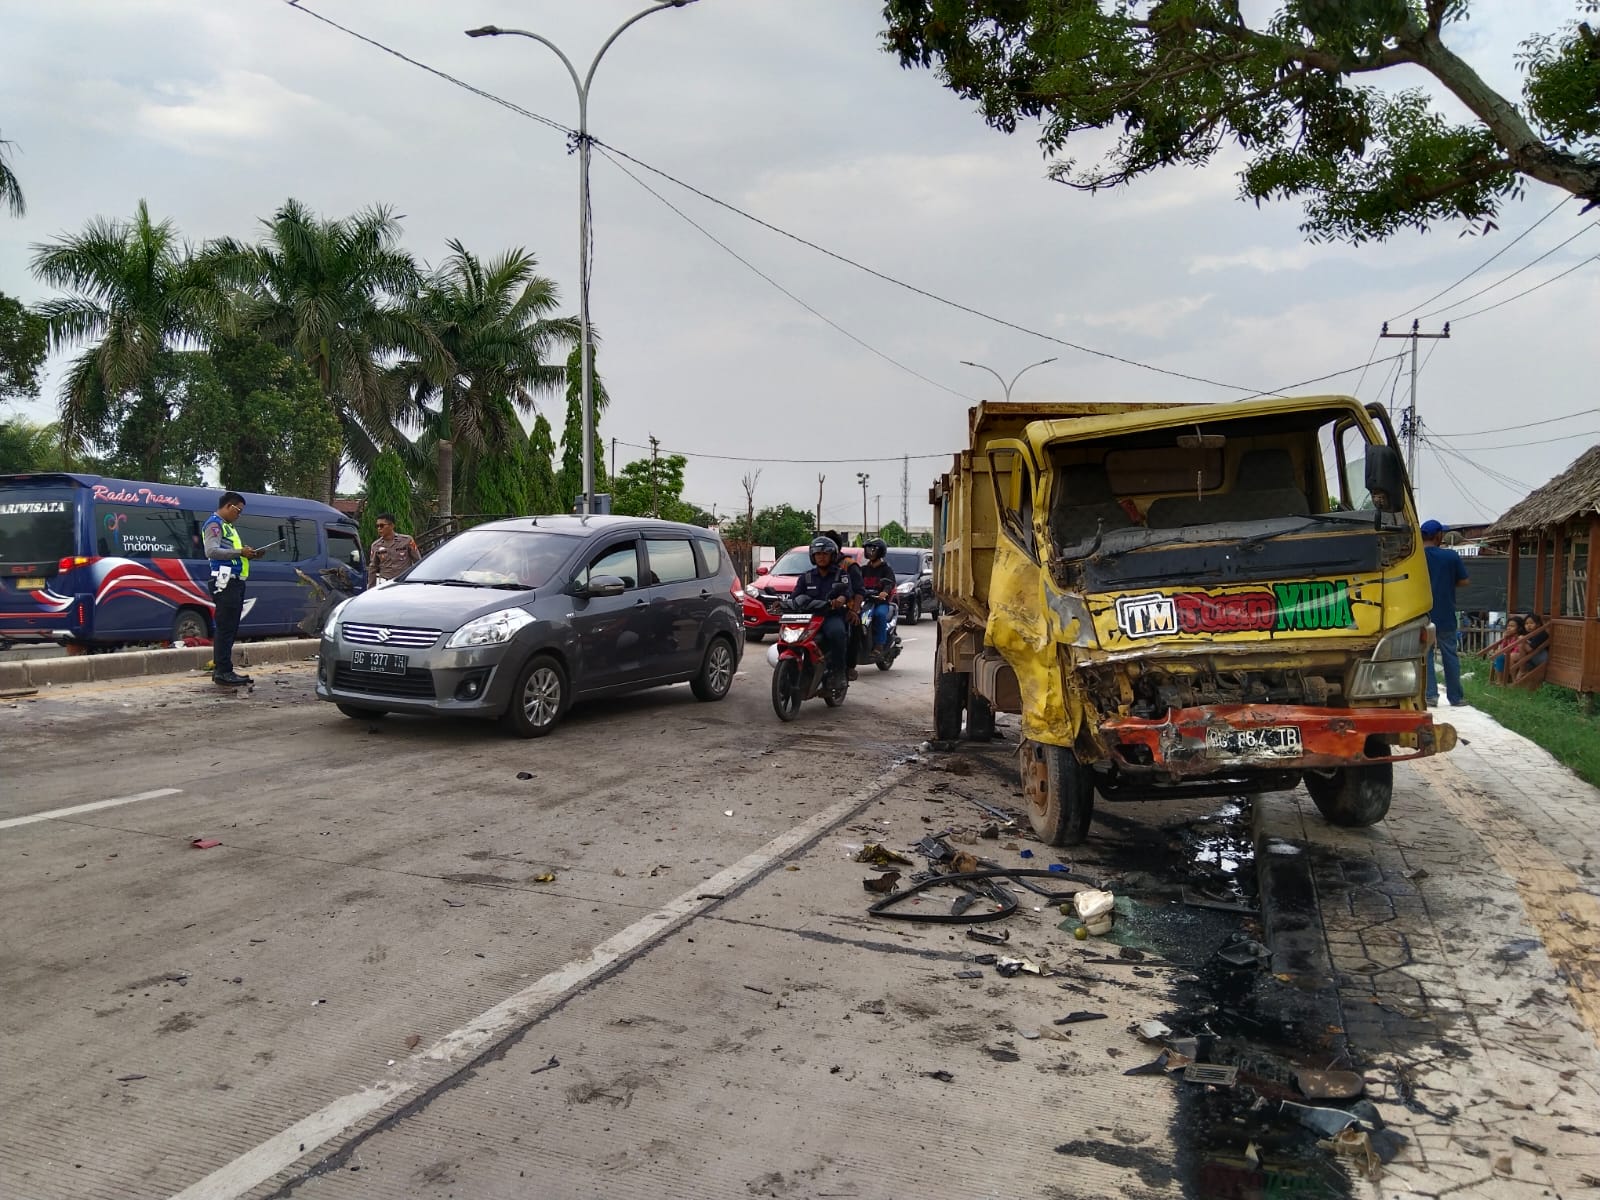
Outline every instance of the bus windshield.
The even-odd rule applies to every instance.
[[[76,554],[76,497],[73,491],[59,488],[20,489],[0,488],[0,564],[56,564],[59,560]]]

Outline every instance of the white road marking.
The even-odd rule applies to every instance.
[[[99,801],[7,819],[0,821],[0,830],[49,820],[62,818],[181,793],[181,788],[161,788],[133,795]]]
[[[626,956],[666,936],[716,900],[703,898],[725,894],[841,820],[885,788],[905,768],[895,767],[883,773],[866,788],[797,825],[744,858],[594,947],[586,956],[568,962],[407,1059],[388,1078],[337,1099],[176,1194],[171,1200],[236,1200],[383,1107],[438,1080],[437,1064],[455,1065],[469,1060],[492,1042],[514,1030]]]

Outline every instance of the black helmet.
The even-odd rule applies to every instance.
[[[809,558],[815,565],[817,555],[821,553],[827,553],[837,559],[839,552],[839,546],[832,538],[825,536],[818,536],[811,541],[809,548]]]
[[[864,542],[863,549],[868,559],[885,558],[888,547],[886,542],[881,538],[874,537]]]

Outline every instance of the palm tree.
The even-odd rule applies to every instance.
[[[36,310],[45,319],[51,350],[92,342],[68,369],[60,403],[62,440],[69,453],[80,453],[89,442],[115,428],[119,443],[146,478],[160,479],[163,443],[171,415],[171,390],[163,385],[173,351],[203,339],[207,324],[217,313],[221,297],[208,272],[168,221],[154,223],[142,199],[131,222],[94,218],[82,233],[34,246],[33,272],[41,281],[72,293],[45,302]]]
[[[468,463],[488,455],[525,455],[526,437],[517,421],[518,414],[532,414],[538,393],[558,393],[567,381],[566,350],[577,343],[580,328],[575,318],[552,316],[558,304],[555,284],[537,273],[536,258],[519,247],[485,262],[452,239],[449,258],[425,280],[415,311],[435,335],[445,354],[434,361],[403,360],[395,370],[410,399],[404,415],[422,426],[421,444],[435,449],[441,512],[454,494],[453,463],[457,446]]]
[[[0,202],[16,217],[22,217],[27,209],[18,179],[7,161],[7,148],[15,144],[0,138]]]
[[[219,275],[243,289],[239,304],[240,320],[265,338],[300,357],[315,372],[325,400],[340,421],[344,457],[366,469],[394,439],[394,390],[385,361],[396,354],[408,354],[442,374],[440,343],[404,298],[415,296],[421,277],[413,258],[399,246],[400,224],[387,207],[372,207],[345,219],[321,219],[293,198],[266,221],[267,240],[258,246],[225,239],[213,244],[207,257]],[[342,462],[338,457],[330,464],[325,499],[334,495]]]

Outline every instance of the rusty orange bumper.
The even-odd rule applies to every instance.
[[[1455,747],[1454,727],[1434,722],[1430,712],[1388,708],[1344,709],[1265,704],[1261,705],[1213,705],[1170,710],[1166,718],[1117,717],[1100,722],[1099,731],[1118,769],[1129,774],[1192,778],[1250,768],[1270,770],[1321,769],[1406,760],[1443,752]],[[1368,754],[1369,738],[1382,738],[1389,753]],[[1409,735],[1412,745],[1397,747],[1394,743],[1399,735]]]

